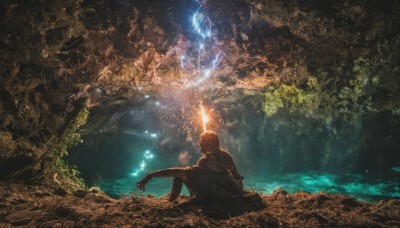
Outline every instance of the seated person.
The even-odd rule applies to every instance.
[[[229,202],[242,196],[244,192],[243,189],[242,177],[238,172],[232,157],[227,151],[220,149],[220,143],[219,138],[214,132],[208,131],[201,134],[200,145],[200,152],[204,154],[198,161],[196,165],[185,167],[172,168],[156,171],[148,174],[140,181],[136,184],[138,188],[144,191],[145,189],[145,185],[154,177],[174,177],[172,189],[170,196],[169,201],[173,201],[179,196],[183,184],[185,184],[191,195],[200,200],[208,202]]]

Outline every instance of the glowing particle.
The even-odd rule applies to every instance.
[[[130,175],[134,176],[138,176],[138,172],[135,172]]]
[[[146,153],[145,156],[146,159],[150,159],[154,158],[154,155],[149,153]]]
[[[157,136],[157,134],[153,133],[151,134],[150,135],[151,138],[156,138]]]
[[[146,98],[147,98],[151,97],[148,95],[143,96]]]
[[[160,106],[160,102],[157,101],[156,104],[158,106]]]

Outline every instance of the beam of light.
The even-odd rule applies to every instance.
[[[192,17],[192,23],[194,28],[196,32],[200,34],[200,37],[201,35],[204,39],[205,37],[205,36],[202,32],[200,27],[199,18],[198,20],[199,14],[197,11]]]
[[[204,72],[202,77],[197,80],[195,84],[198,85],[203,82],[203,81],[207,79],[211,76],[212,70],[210,69],[206,69]]]
[[[202,104],[201,103],[200,110],[202,121],[203,129],[205,133],[207,130],[206,125],[210,120],[208,116],[207,116],[204,108]]]
[[[205,44],[201,43],[199,45],[199,50],[204,51],[204,45]]]
[[[204,29],[201,27],[205,27],[205,26],[200,25],[205,23],[204,20],[204,16],[201,12],[200,14],[198,11],[194,13],[192,17],[192,24],[195,30],[203,39],[211,37],[212,34],[211,29],[211,20],[207,17],[208,28],[205,28],[205,32]]]
[[[186,64],[186,56],[184,55],[183,54],[180,58],[181,68],[184,69]]]
[[[221,59],[220,56],[221,56],[221,52],[219,52],[215,57],[212,62],[212,70],[215,70],[217,66]]]
[[[212,66],[209,68],[204,70],[202,76],[195,81],[190,83],[186,85],[186,88],[194,87],[199,85],[212,76],[213,71],[217,68],[218,64],[221,60],[221,52],[219,52],[214,58],[212,62]]]
[[[197,69],[192,69],[195,76],[197,76],[196,79],[192,80],[184,84],[185,89],[199,86],[201,84],[211,77],[221,61],[222,57],[222,52],[220,51],[214,56],[211,50],[215,50],[216,46],[211,38],[213,36],[211,29],[212,24],[210,18],[206,16],[202,13],[198,11],[196,11],[191,18],[193,29],[198,36],[199,36],[197,50]],[[181,55],[180,60],[182,69],[186,68],[186,64],[189,60],[186,55]],[[212,57],[207,63],[202,63],[203,57],[207,58]],[[211,39],[206,40],[206,38],[210,38]]]
[[[210,77],[212,72],[211,69],[206,69],[203,73],[203,74],[200,78],[195,81],[191,81],[190,83],[186,84],[185,88],[187,89],[189,88],[198,86],[203,82]]]

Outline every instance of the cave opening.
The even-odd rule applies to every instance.
[[[134,187],[146,172],[170,167],[193,165],[200,156],[198,143],[202,128],[199,119],[199,107],[204,104],[211,118],[208,128],[218,133],[222,144],[233,156],[244,179],[246,188],[268,194],[280,188],[293,192],[301,191],[349,194],[363,200],[375,200],[400,197],[400,155],[400,87],[398,61],[400,50],[398,3],[385,1],[381,4],[346,0],[324,3],[316,1],[190,0],[142,1],[138,0],[70,1],[47,3],[40,1],[23,2],[16,0],[12,4],[0,3],[1,34],[0,45],[2,82],[0,86],[0,131],[1,141],[0,178],[8,178],[30,166],[30,174],[52,178],[60,173],[61,161],[77,166],[87,186],[97,186],[116,198],[123,194],[143,194]],[[88,121],[77,131],[83,142],[65,150],[74,143],[64,140],[70,136],[75,143],[77,134],[64,134],[83,106],[90,112]],[[169,193],[171,180],[160,179],[151,183],[146,192],[158,196]],[[11,16],[21,18],[14,21]]]
[[[0,5],[0,197],[0,226],[61,227],[163,227],[167,226],[198,227],[317,227],[330,226],[357,227],[400,227],[400,205],[400,1],[337,0],[333,1],[307,0],[76,0],[51,1],[41,0],[1,0]],[[201,134],[207,131],[215,131],[223,148],[232,156],[217,148],[216,136],[210,132],[208,144]],[[155,172],[147,185],[146,173],[172,167],[191,167]],[[179,194],[182,183],[190,187]],[[165,175],[176,178],[156,178]]]
[[[308,37],[290,26],[275,24],[264,14],[264,20],[253,18],[255,11],[264,6],[239,1],[149,1],[145,3],[133,1],[110,1],[107,7],[118,16],[132,18],[131,6],[136,9],[137,34],[149,36],[138,62],[133,65],[126,64],[120,75],[135,75],[139,64],[153,77],[149,86],[145,81],[137,82],[129,91],[135,95],[113,104],[93,108],[88,123],[81,130],[83,143],[71,149],[67,162],[78,166],[87,185],[96,185],[114,197],[130,193],[143,194],[134,186],[147,172],[165,168],[195,164],[200,155],[198,145],[201,128],[197,120],[199,104],[203,103],[213,112],[212,129],[220,135],[222,144],[234,157],[247,187],[263,193],[270,193],[280,188],[293,192],[299,191],[339,193],[345,193],[364,200],[377,200],[385,198],[399,197],[399,158],[396,152],[399,148],[400,124],[396,111],[374,111],[370,108],[371,96],[379,97],[374,81],[365,79],[355,68],[366,66],[347,56],[360,52],[356,50],[351,54],[339,47],[342,42],[327,44],[325,38]],[[171,179],[158,179],[144,192],[160,196],[169,192]],[[136,57],[127,48],[129,42],[138,42],[137,38],[129,37],[128,43],[119,43],[112,47],[114,52],[125,55],[128,60]],[[104,104],[110,93],[99,86],[94,91],[94,101]],[[299,4],[297,14],[290,16],[302,20],[308,6]],[[132,29],[126,23],[120,25],[118,33],[131,35]],[[349,79],[339,77],[334,79],[328,79],[337,73],[349,75]],[[190,160],[183,163],[180,157],[186,153]],[[237,57],[239,51],[247,51],[246,55]],[[331,20],[339,20],[338,15],[330,15]],[[322,91],[330,87],[339,87],[326,92]],[[263,75],[265,82],[254,75]],[[334,62],[335,68],[326,67]]]
[[[392,158],[396,156],[400,134],[399,124],[390,113],[378,115],[368,114],[350,122],[342,122],[330,123],[308,120],[296,131],[293,126],[281,125],[281,119],[268,117],[263,113],[258,111],[262,103],[255,104],[250,102],[260,102],[259,96],[246,97],[234,111],[227,111],[216,102],[212,102],[214,117],[219,123],[213,126],[220,136],[222,145],[233,155],[240,171],[245,177],[246,186],[259,192],[270,193],[277,189],[282,188],[290,192],[304,191],[313,192],[346,193],[363,200],[374,201],[398,196],[398,161]],[[122,105],[118,108],[93,110],[88,122],[81,130],[84,142],[69,150],[68,162],[77,166],[88,186],[98,186],[107,193],[115,198],[132,193],[137,194],[152,194],[156,196],[162,196],[170,191],[172,179],[160,178],[150,183],[145,193],[140,191],[134,186],[147,172],[173,167],[180,167],[195,164],[199,156],[198,138],[201,132],[201,124],[193,120],[199,115],[196,110],[189,111],[192,107],[176,97],[142,94],[138,101]],[[186,152],[188,157],[185,162],[181,158]]]

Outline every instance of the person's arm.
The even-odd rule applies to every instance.
[[[145,191],[145,185],[154,177],[179,177],[184,178],[186,168],[170,168],[168,169],[160,170],[147,174],[141,181],[137,182],[136,186],[141,190]]]
[[[237,178],[241,180],[245,179],[244,178],[238,171],[234,162],[233,163],[233,171],[236,179]]]
[[[244,178],[238,171],[236,167],[235,163],[232,156],[229,153],[228,156],[229,154],[229,159],[231,164],[232,170],[232,174],[233,172],[234,177],[240,180],[243,180]]]

